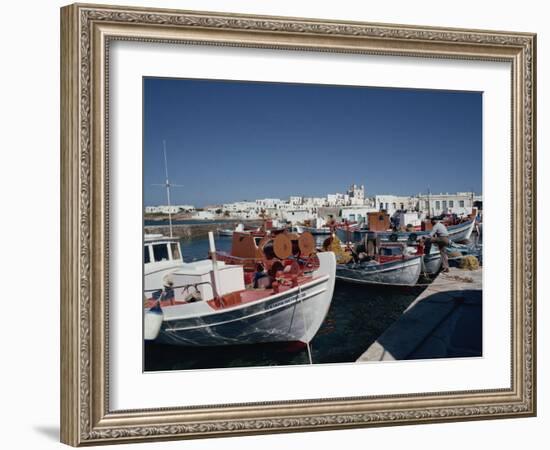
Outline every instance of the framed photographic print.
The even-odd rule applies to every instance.
[[[527,33],[439,28],[77,4],[61,8],[62,168],[62,418],[62,442],[80,445],[528,416],[536,414],[535,289],[535,135],[536,35]]]

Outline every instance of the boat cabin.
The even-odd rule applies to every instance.
[[[144,250],[143,252],[144,264],[167,262],[182,262],[182,255],[179,238],[173,237],[172,238],[164,236],[160,234],[146,234],[144,237]]]

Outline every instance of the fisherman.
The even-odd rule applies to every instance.
[[[357,243],[349,250],[351,250],[354,262],[357,263],[370,259],[371,259],[367,253],[367,248],[365,244],[366,243]]]
[[[430,233],[430,237],[426,240],[427,248],[428,253],[431,244],[436,244],[439,249],[441,257],[443,272],[449,272],[449,266],[447,248],[449,244],[449,233],[447,229],[444,224],[440,220],[436,218],[432,218],[431,221],[433,227]]]
[[[328,220],[326,222],[326,226],[330,228],[331,234],[336,232],[335,231],[337,226],[336,220],[334,218],[333,214],[329,214],[328,216]]]
[[[256,266],[256,271],[254,275],[253,282],[253,288],[256,288],[255,289],[260,287],[260,285],[264,285],[269,284],[269,279],[266,280],[266,277],[269,277],[268,273],[265,270],[264,266],[260,263],[259,262]],[[259,281],[263,279],[265,279],[261,282]]]

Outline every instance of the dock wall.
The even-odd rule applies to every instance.
[[[430,286],[424,290],[404,312],[400,318],[392,325],[358,358],[357,362],[415,359],[427,359],[453,357],[469,357],[482,356],[482,269],[470,271],[452,268],[449,273],[440,273]]]

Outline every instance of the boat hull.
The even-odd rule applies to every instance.
[[[301,226],[302,231],[300,232],[306,232],[306,231],[312,234],[313,235],[329,235],[332,233],[331,232],[330,228],[326,227],[320,228],[309,227],[305,226]]]
[[[359,263],[355,264],[337,265],[336,278],[346,281],[364,283],[394,285],[406,285],[411,286],[416,284],[420,276],[422,264],[422,256],[415,256],[407,259],[378,264]]]
[[[192,346],[208,346],[254,344],[260,343],[296,341],[307,343],[311,341],[320,327],[330,307],[334,289],[336,264],[334,253],[327,252],[319,255],[320,267],[314,274],[312,281],[262,300],[232,308],[227,308],[201,315],[188,315],[189,305],[181,305],[164,308],[164,321],[158,337],[155,342],[175,345]]]
[[[436,251],[422,257],[422,272],[426,274],[432,275],[438,273],[441,267],[442,263],[441,256],[439,250]]]

